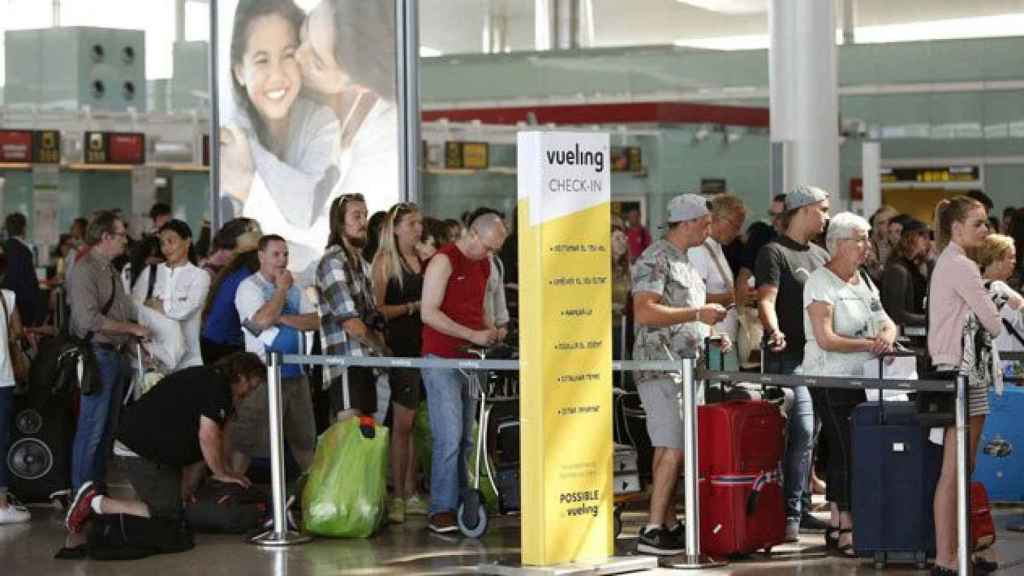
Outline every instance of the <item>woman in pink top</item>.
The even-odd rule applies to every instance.
[[[962,362],[963,330],[969,313],[973,312],[984,329],[994,336],[1002,330],[999,314],[984,285],[978,266],[964,251],[980,247],[989,233],[986,209],[982,204],[964,195],[939,202],[936,211],[937,247],[941,252],[933,272],[928,304],[929,314],[928,350],[937,369],[958,370]],[[934,499],[936,546],[935,564],[931,572],[932,576],[951,576],[957,574],[957,554],[956,433],[954,425],[945,428],[942,469]],[[973,471],[978,441],[988,412],[987,389],[971,382],[968,389],[970,443],[970,467]]]

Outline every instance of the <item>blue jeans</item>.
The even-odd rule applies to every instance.
[[[801,386],[792,388],[794,399],[787,413],[787,441],[783,464],[783,493],[787,522],[797,522],[810,511],[810,494],[809,477],[812,465],[814,430],[814,411],[812,398],[809,389]],[[780,374],[792,374],[802,361],[795,359],[782,359],[780,369]]]
[[[75,492],[85,481],[101,482],[105,479],[107,457],[111,450],[124,393],[124,381],[128,371],[124,360],[118,352],[94,347],[100,381],[100,388],[94,395],[81,395],[80,412],[72,448],[72,487]]]
[[[457,510],[460,500],[460,492],[468,486],[466,457],[473,445],[472,436],[477,398],[468,394],[465,375],[455,369],[425,369],[421,370],[426,390],[430,423],[433,439],[431,473],[431,498],[430,513],[433,514]]]
[[[6,461],[11,442],[10,432],[14,413],[14,386],[0,388],[0,496],[6,495],[9,487],[9,472]]]

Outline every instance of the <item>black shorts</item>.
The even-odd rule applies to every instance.
[[[122,457],[121,461],[128,480],[136,494],[137,499],[145,503],[149,509],[151,516],[173,518],[180,516],[182,507],[181,494],[182,468],[161,464],[142,457]]]
[[[366,367],[350,367],[347,371],[347,381],[340,373],[332,380],[330,388],[330,398],[332,413],[332,419],[339,411],[352,409],[359,410],[364,415],[373,415],[377,410],[376,378],[372,368]]]
[[[389,384],[392,402],[410,410],[416,410],[421,400],[421,375],[419,369],[411,368],[394,368],[389,371]]]

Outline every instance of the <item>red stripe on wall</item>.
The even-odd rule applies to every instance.
[[[500,124],[513,125],[519,122],[527,122],[529,113],[534,113],[538,124],[553,123],[563,125],[622,123],[704,123],[739,126],[769,127],[769,110],[764,108],[669,102],[641,102],[634,103],[534,106],[466,109],[426,110],[422,112],[422,120],[426,122],[446,119],[452,122],[469,122],[477,120],[485,124]]]

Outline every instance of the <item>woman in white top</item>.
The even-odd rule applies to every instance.
[[[896,337],[896,326],[882,308],[878,291],[861,269],[871,247],[868,222],[856,214],[845,212],[831,218],[826,238],[827,248],[831,258],[826,265],[813,272],[804,287],[803,298],[806,341],[803,362],[798,372],[807,375],[836,376],[863,376],[865,362],[885,352],[891,351]],[[865,392],[858,390],[820,388],[814,392],[815,413],[820,416],[829,449],[826,465],[827,477],[827,499],[831,504],[833,512],[825,544],[835,547],[840,555],[853,558],[851,500],[850,496],[852,459],[850,428],[850,417],[854,408],[865,400]]]
[[[989,286],[989,290],[996,298],[1004,328],[1008,324],[1012,329],[1004,329],[993,342],[994,348],[999,351],[1024,351],[1024,298],[1005,283],[1013,275],[1016,263],[1016,252],[1014,240],[1007,235],[993,234],[985,238],[980,247],[972,251],[970,255],[978,263],[983,279]]]
[[[327,202],[346,193],[363,193],[370,212],[386,210],[399,200],[398,123],[395,101],[395,58],[394,3],[357,0],[322,0],[309,14],[302,28],[302,42],[296,54],[302,73],[304,93],[333,110],[339,122],[337,167],[339,179]],[[326,219],[326,211],[320,215]]]
[[[211,281],[208,273],[192,263],[192,234],[188,225],[180,220],[169,220],[159,231],[160,246],[165,261],[156,266],[155,271],[143,270],[133,290],[133,297],[136,302],[158,315],[177,322],[181,330],[184,351],[175,365],[166,367],[171,371],[202,365],[199,339],[202,308],[209,290]]]
[[[24,507],[15,505],[8,500],[9,469],[5,461],[10,445],[10,428],[13,420],[15,379],[10,357],[8,331],[17,336],[22,335],[22,327],[15,306],[15,292],[4,289],[0,291],[0,296],[3,300],[3,306],[0,310],[0,525],[27,522],[30,518],[30,514]],[[0,249],[0,279],[6,272],[6,255]]]

